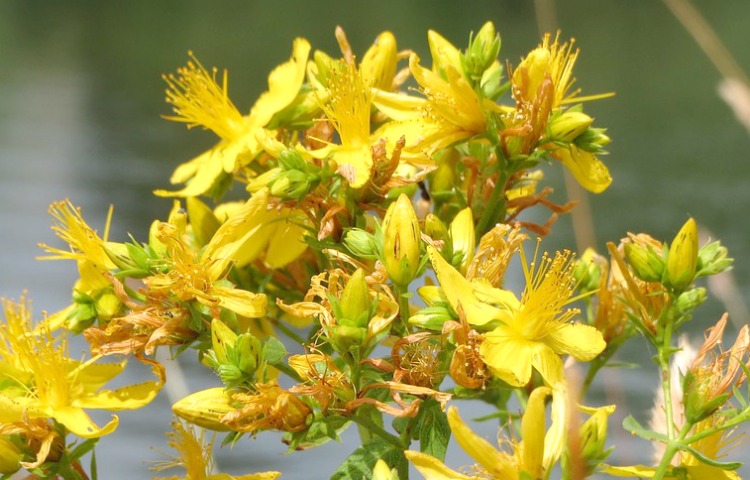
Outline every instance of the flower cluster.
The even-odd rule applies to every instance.
[[[628,428],[645,438],[665,444],[658,467],[607,467],[607,420],[615,406],[584,406],[585,390],[625,341],[639,331],[656,349],[659,366],[668,373],[674,334],[706,296],[695,280],[730,268],[726,250],[717,242],[698,248],[696,224],[691,218],[669,246],[640,233],[610,246],[611,260],[590,251],[578,258],[568,250],[558,252],[525,254],[528,235],[546,236],[557,218],[574,205],[554,203],[550,187],[541,187],[543,165],[560,163],[587,190],[600,194],[612,181],[600,157],[610,139],[583,110],[583,103],[606,95],[581,96],[572,73],[579,53],[571,43],[549,34],[515,66],[498,61],[502,40],[489,22],[461,50],[433,30],[428,33],[431,67],[384,31],[360,58],[354,53],[342,29],[335,31],[341,54],[313,51],[307,39],[294,39],[291,57],[269,74],[268,87],[245,116],[228,96],[228,73],[204,67],[192,53],[186,66],[164,77],[173,114],[164,118],[213,131],[220,138],[214,147],[177,167],[170,180],[176,187],[154,192],[174,202],[167,219],[152,222],[147,241],[114,242],[96,232],[68,200],[52,205],[53,229],[67,247],[44,246],[51,259],[75,259],[80,276],[73,288],[71,305],[32,327],[27,302],[5,303],[5,322],[0,328],[0,466],[5,474],[24,468],[44,478],[87,478],[79,458],[117,426],[117,417],[99,428],[84,409],[138,409],[153,399],[165,380],[165,369],[153,356],[158,348],[169,348],[174,355],[193,352],[215,377],[217,386],[190,394],[172,405],[176,420],[168,442],[180,455],[156,468],[184,466],[189,478],[277,478],[278,471],[234,477],[213,472],[209,444],[189,424],[227,434],[226,444],[270,430],[281,432],[291,450],[317,447],[356,423],[363,443],[334,474],[336,479],[407,479],[409,461],[428,479],[467,478],[546,479],[559,464],[569,479],[600,472],[696,479],[699,472],[731,468],[716,459],[726,431],[750,415],[733,387],[744,383],[749,340],[746,328],[732,351],[708,358],[724,327],[717,325],[690,369],[682,372],[682,397],[672,398],[669,374],[665,378],[666,430],[649,431],[630,418]],[[504,421],[499,450],[473,431],[450,402],[475,399],[496,408]],[[124,369],[127,356],[151,366],[157,380],[112,390],[101,390],[105,383]],[[462,474],[443,464],[451,435],[479,463]],[[80,332],[90,346],[91,358],[83,362],[67,358],[67,335]],[[515,258],[522,265],[524,284],[518,289],[504,277]],[[580,386],[567,371],[576,363],[588,363],[588,373]],[[525,211],[536,206],[547,210],[548,220],[537,224]],[[679,420],[672,400],[683,406]],[[110,355],[120,363],[100,363]],[[733,395],[743,405],[729,407]]]

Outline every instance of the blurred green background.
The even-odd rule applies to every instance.
[[[616,91],[615,97],[586,105],[586,110],[614,138],[606,161],[615,180],[607,192],[590,198],[597,245],[623,237],[627,231],[647,232],[660,239],[670,239],[689,215],[728,247],[737,260],[734,272],[740,294],[750,294],[750,247],[747,209],[750,205],[750,136],[716,92],[720,74],[661,2],[650,0],[572,0],[539,2],[510,0],[460,2],[382,0],[378,2],[306,1],[223,1],[173,0],[154,2],[4,0],[0,7],[0,295],[16,298],[27,289],[37,311],[59,309],[67,305],[76,271],[72,262],[36,262],[37,242],[54,242],[46,209],[51,201],[68,198],[81,207],[88,221],[101,230],[108,205],[116,205],[112,239],[123,240],[128,232],[143,240],[152,219],[165,217],[171,202],[151,196],[152,189],[164,187],[175,166],[215,143],[211,133],[190,130],[159,118],[171,112],[164,100],[162,73],[171,72],[186,62],[189,49],[207,66],[228,67],[230,95],[245,112],[265,88],[268,71],[289,57],[294,36],[305,36],[314,47],[335,54],[338,50],[333,34],[336,24],[344,27],[356,52],[362,53],[380,31],[393,30],[401,48],[409,48],[429,59],[426,31],[433,28],[462,48],[470,32],[492,19],[503,38],[501,57],[515,63],[539,42],[538,16],[554,19],[566,38],[574,36],[581,51],[575,74],[584,94]],[[159,459],[147,446],[162,446],[169,421],[169,400],[162,394],[150,409],[123,414],[120,430],[102,441],[98,459],[102,479],[148,478],[143,461]],[[333,466],[355,448],[351,442],[284,458],[284,447],[273,434],[261,434],[258,440],[242,440],[232,452],[219,454],[220,466],[239,472],[281,469],[287,478],[327,478]],[[750,1],[695,1],[743,69],[750,70]],[[649,402],[656,383],[654,372],[620,371],[616,381],[595,387],[601,401],[622,401],[639,410]],[[647,449],[620,432],[618,416],[611,425],[613,443],[619,448],[617,462],[643,461]],[[571,219],[562,218],[545,244],[548,249],[573,245]],[[702,309],[692,325],[693,339],[718,317],[724,306],[715,300]],[[558,164],[545,170],[560,203],[566,198]],[[622,358],[645,360],[650,355],[644,342],[636,338]],[[213,384],[213,380],[193,378],[200,370],[187,367],[189,385]],[[736,322],[746,322],[741,307],[730,307]],[[466,460],[452,448],[453,466]],[[494,438],[495,425],[485,425],[488,438]]]

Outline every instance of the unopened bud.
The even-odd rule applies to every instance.
[[[378,247],[376,237],[365,230],[353,228],[353,229],[348,230],[344,236],[344,243],[349,250],[357,257],[363,259],[374,259],[378,257]]]
[[[397,469],[391,469],[386,462],[382,459],[378,459],[376,463],[373,471],[372,480],[399,480],[398,472]]]
[[[376,39],[373,45],[368,49],[363,58],[360,65],[360,70],[363,80],[372,87],[384,90],[390,90],[396,73],[397,63],[397,44],[395,36],[390,31],[384,31]]]
[[[683,314],[688,314],[693,311],[707,299],[706,289],[702,287],[698,287],[684,292],[677,297],[676,304],[677,311]]]
[[[406,286],[413,280],[419,270],[420,253],[420,230],[418,220],[410,199],[402,194],[397,200],[389,206],[384,219],[383,228],[384,234],[383,263],[390,278],[396,285]]]
[[[513,92],[516,100],[524,99],[528,101],[533,101],[536,97],[538,90],[550,69],[550,52],[545,48],[540,47],[533,50],[526,56],[515,70],[513,74],[512,81],[514,88]]]
[[[212,319],[211,324],[211,330],[212,348],[217,361],[220,363],[227,363],[229,359],[228,350],[233,347],[237,339],[238,335],[223,322],[220,320]]]
[[[208,206],[196,197],[189,197],[185,200],[189,219],[193,234],[197,242],[200,246],[204,246],[209,243],[215,233],[221,225],[221,223]]]
[[[703,246],[699,251],[698,256],[698,263],[696,277],[714,275],[730,269],[733,262],[733,258],[728,258],[728,250],[717,241],[715,241]]]
[[[692,283],[695,277],[698,259],[698,235],[696,221],[691,217],[683,226],[677,234],[670,246],[666,265],[667,279],[668,284],[676,290],[683,290]]]
[[[459,50],[447,40],[435,31],[429,29],[428,34],[428,42],[433,62],[433,70],[437,71],[444,76],[446,71],[451,68],[458,72],[461,72],[461,55]]]
[[[606,153],[603,148],[611,142],[610,137],[605,134],[606,129],[602,128],[589,128],[584,132],[575,138],[573,142],[580,149],[591,153],[598,154]]]
[[[501,41],[500,37],[496,32],[492,22],[486,22],[475,37],[471,38],[469,45],[465,53],[461,57],[463,69],[469,78],[476,80],[480,79],[485,71],[495,62],[500,51],[501,45]]]
[[[611,449],[604,450],[607,437],[607,431],[608,417],[615,411],[615,405],[611,405],[595,409],[590,417],[580,426],[581,450],[581,455],[586,462],[588,469],[588,473],[601,464],[611,451]]]
[[[579,260],[576,260],[575,266],[573,271],[573,275],[577,282],[578,290],[582,293],[590,292],[598,289],[600,284],[602,271],[602,264],[605,260],[592,249],[588,247]]]
[[[115,294],[111,292],[105,292],[96,299],[94,305],[98,319],[101,321],[107,322],[108,321],[120,313],[122,304]]]
[[[20,461],[22,457],[22,453],[18,447],[5,437],[0,437],[0,474],[7,475],[14,473],[20,469]]]
[[[233,410],[230,396],[225,392],[224,388],[218,387],[192,393],[175,403],[172,407],[173,412],[178,416],[191,423],[210,430],[219,431],[230,431],[229,427],[221,422],[222,417]]]
[[[416,313],[410,316],[408,321],[410,325],[414,325],[427,330],[436,331],[441,332],[446,321],[454,319],[447,306],[432,306],[420,310]]]
[[[653,282],[661,280],[665,266],[664,261],[661,255],[648,245],[640,245],[632,243],[626,243],[624,247],[625,255],[636,276],[645,281]]]
[[[253,335],[249,333],[244,333],[239,335],[235,343],[234,348],[236,358],[237,366],[242,373],[251,376],[256,372],[263,359],[261,353],[262,347],[260,341]]]
[[[456,260],[459,271],[464,275],[473,257],[476,244],[476,236],[474,226],[473,214],[471,208],[467,207],[458,213],[450,225],[450,233],[454,260]]]
[[[298,199],[305,195],[309,190],[312,184],[308,175],[300,170],[289,170],[282,173],[273,183],[270,188],[270,194],[285,199]]]
[[[593,121],[591,117],[580,111],[567,111],[557,116],[551,120],[548,126],[548,134],[551,140],[561,142],[568,143],[572,142],[579,136],[586,132]]]
[[[343,315],[352,325],[360,327],[366,327],[369,320],[369,314],[371,305],[369,289],[365,277],[365,272],[361,269],[357,269],[347,283],[340,297],[340,307]]]

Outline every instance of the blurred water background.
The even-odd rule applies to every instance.
[[[537,12],[532,1],[511,0],[363,2],[277,0],[204,2],[196,0],[150,2],[6,0],[0,3],[0,295],[16,299],[27,289],[38,314],[67,306],[76,272],[74,262],[38,262],[38,242],[55,243],[46,209],[52,201],[69,198],[83,209],[86,220],[101,231],[109,204],[116,205],[111,239],[125,240],[128,233],[144,241],[151,220],[166,217],[171,201],[151,196],[152,189],[165,187],[172,168],[215,143],[211,133],[192,131],[159,118],[171,111],[164,102],[162,75],[184,64],[191,49],[206,66],[228,67],[230,96],[245,111],[265,87],[269,70],[289,57],[294,36],[308,37],[314,48],[337,53],[333,32],[337,24],[344,27],[356,52],[363,52],[381,30],[393,30],[401,48],[411,48],[428,59],[426,31],[433,28],[462,48],[467,43],[469,31],[492,19],[504,38],[501,57],[515,63],[539,41]],[[734,272],[740,293],[750,299],[750,251],[748,215],[750,204],[750,137],[717,94],[718,72],[661,2],[642,0],[567,0],[556,4],[555,18],[565,38],[575,37],[581,52],[575,73],[585,94],[615,91],[616,97],[588,104],[587,109],[614,139],[606,161],[615,180],[609,191],[590,199],[598,248],[603,251],[605,240],[618,240],[628,231],[645,231],[660,239],[670,239],[690,214],[737,258]],[[163,435],[171,421],[168,397],[163,392],[149,408],[134,412],[122,412],[119,430],[102,440],[97,451],[101,479],[151,478],[147,463],[161,459],[149,446],[165,449]],[[242,441],[218,454],[219,468],[238,473],[276,469],[288,479],[324,478],[357,446],[353,430],[342,445],[331,443],[319,450],[284,457],[285,447],[272,432]],[[617,402],[622,406],[611,424],[611,444],[617,446],[613,463],[646,461],[649,448],[620,429],[621,415],[630,409],[642,421],[658,380],[654,369],[612,371],[592,389],[594,403]],[[696,4],[742,66],[750,71],[750,2],[698,0]],[[704,328],[717,320],[725,306],[711,300],[693,320],[691,334],[698,341]],[[544,245],[549,249],[573,244],[571,219],[562,218]],[[652,366],[647,343],[636,337],[619,358]],[[190,389],[219,383],[189,361],[184,368]],[[559,168],[547,168],[547,177],[561,202],[566,196]],[[452,446],[448,463],[454,466],[470,462]],[[493,440],[497,425],[488,421],[479,428]],[[734,459],[748,459],[746,444],[734,451]],[[735,322],[745,322],[740,309],[732,307]],[[128,381],[141,381],[144,371],[136,371]]]

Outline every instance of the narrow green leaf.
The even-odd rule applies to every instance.
[[[688,445],[684,445],[680,448],[689,452],[693,456],[703,463],[710,466],[720,468],[724,470],[736,470],[744,464],[741,462],[721,462],[711,458],[707,457],[699,451]]]
[[[630,415],[624,419],[622,424],[623,428],[632,434],[651,441],[655,440],[664,442],[668,442],[668,437],[664,434],[652,431],[641,426],[635,418]]]

